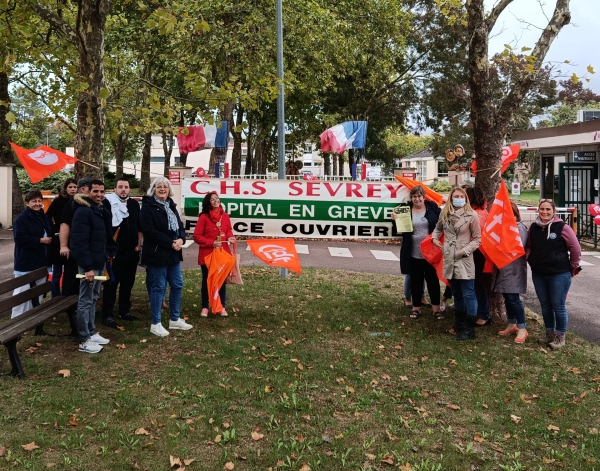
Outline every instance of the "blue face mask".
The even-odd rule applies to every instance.
[[[453,198],[452,202],[453,206],[457,208],[461,208],[465,206],[466,204],[466,200],[462,198]]]

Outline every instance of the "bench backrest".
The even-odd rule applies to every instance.
[[[47,281],[43,283],[20,293],[7,299],[3,299],[0,303],[0,318],[4,317],[10,314],[12,308],[51,291],[51,282]],[[4,282],[0,283],[0,296],[10,292],[19,287],[27,285],[48,276],[47,267],[43,267],[26,274],[9,280]]]

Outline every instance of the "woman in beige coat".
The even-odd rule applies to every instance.
[[[455,299],[455,315],[456,319],[454,329],[457,334],[456,339],[463,340],[475,338],[474,326],[476,321],[477,311],[477,302],[474,288],[475,268],[473,253],[479,246],[481,242],[481,232],[478,215],[470,206],[466,193],[463,189],[456,187],[451,190],[447,203],[441,213],[440,218],[432,235],[432,244],[443,250],[444,262],[443,275],[450,283]],[[444,234],[444,241],[443,246],[439,239]]]

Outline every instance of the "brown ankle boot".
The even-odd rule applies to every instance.
[[[538,343],[541,345],[549,346],[555,339],[555,332],[551,330],[546,330],[545,339],[538,339]]]
[[[566,334],[561,334],[557,333],[556,332],[554,341],[549,344],[548,346],[553,350],[557,350],[562,348],[565,347],[566,343]]]

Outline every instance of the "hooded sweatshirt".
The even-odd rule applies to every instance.
[[[553,275],[568,272],[574,274],[581,261],[581,247],[573,230],[560,217],[556,216],[548,223],[544,223],[538,216],[529,229],[529,235],[526,248],[526,256],[533,273],[540,275]]]

